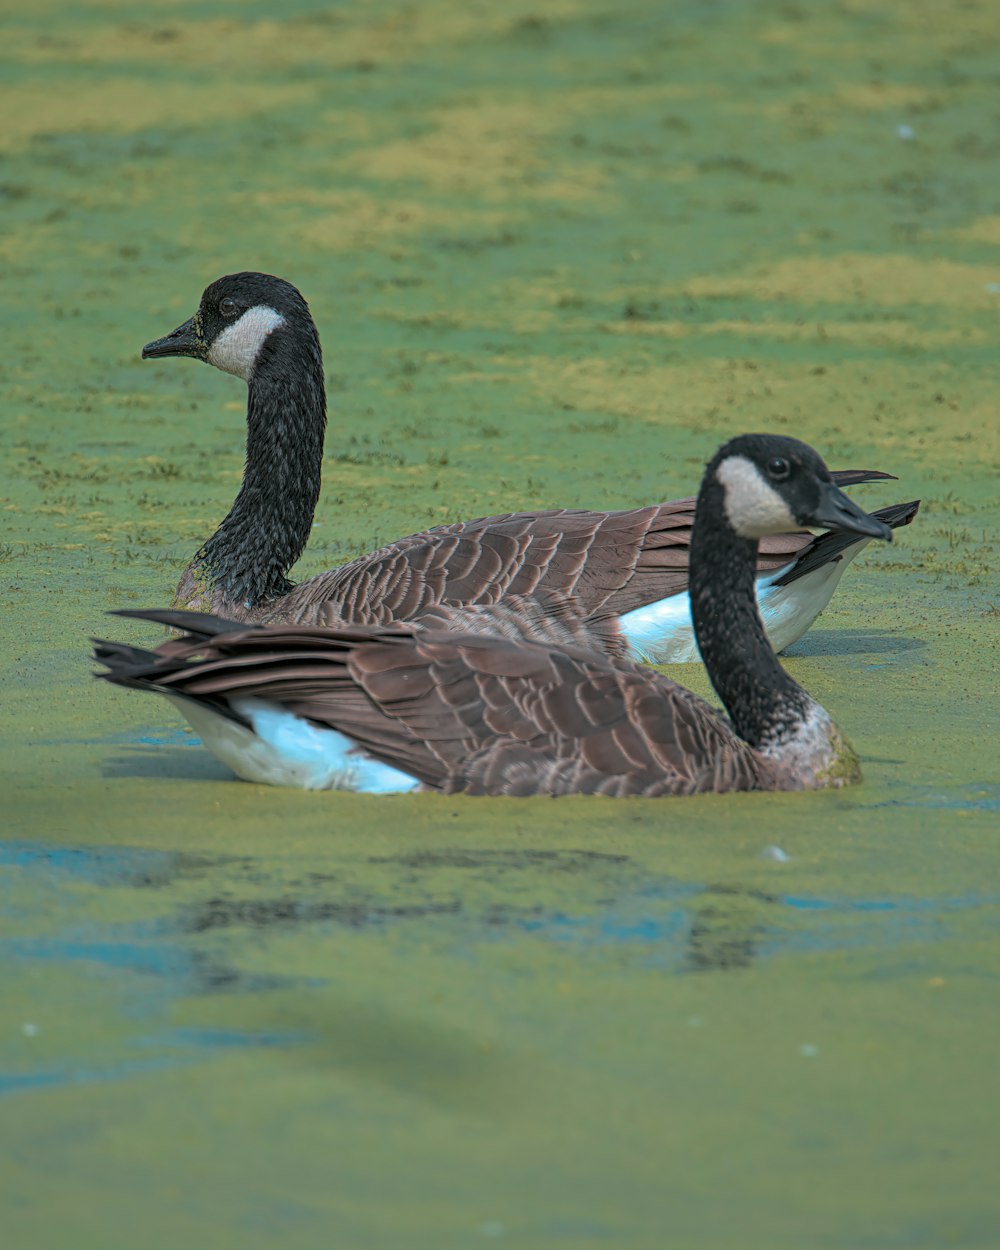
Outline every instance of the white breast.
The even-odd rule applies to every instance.
[[[758,748],[760,754],[767,763],[779,789],[803,789],[836,788],[858,783],[862,776],[857,755],[823,708],[811,700],[804,718]]]

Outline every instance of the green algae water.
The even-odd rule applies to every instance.
[[[998,764],[1000,199],[996,8],[987,3],[587,0],[265,5],[10,0],[3,9],[0,159],[2,282],[0,569],[4,637],[0,870],[0,1222],[3,1244],[28,1250],[468,1249],[761,1250],[997,1246],[997,974],[1000,969],[1000,768]],[[89,634],[149,642],[145,627],[104,616],[113,607],[166,605],[184,563],[227,510],[242,471],[243,387],[191,361],[139,362],[139,347],[191,314],[207,281],[242,267],[291,278],[310,300],[325,343],[331,410],[321,504],[300,577],[434,522],[525,507],[628,506],[691,493],[714,446],[734,432],[763,428],[805,437],[836,467],[883,468],[901,479],[855,490],[866,506],[922,497],[917,523],[859,557],[818,625],[792,651],[787,667],[833,714],[864,760],[865,784],[842,793],[634,801],[508,801],[293,793],[237,783],[198,748],[167,706],[90,680]],[[707,694],[699,666],[675,674]]]

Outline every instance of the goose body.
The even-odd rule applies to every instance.
[[[326,406],[321,347],[308,306],[294,285],[267,274],[243,273],[223,277],[205,289],[196,316],[142,350],[145,359],[187,354],[244,379],[248,386],[246,469],[241,489],[227,516],[184,571],[173,600],[176,607],[204,611],[239,622],[312,624],[379,623],[413,619],[435,604],[490,605],[512,594],[560,593],[573,596],[583,614],[596,617],[624,616],[624,634],[639,656],[664,659],[696,659],[687,590],[694,499],[618,511],[558,510],[509,514],[446,525],[404,538],[294,587],[286,575],[305,547],[319,493]],[[845,567],[864,543],[854,543],[821,577],[797,578],[796,569],[814,557],[819,540],[803,532],[785,532],[764,537],[756,559],[766,627],[773,630],[772,644],[782,650],[807,629],[827,601]],[[841,486],[890,476],[877,471],[848,471],[835,476]],[[917,504],[899,505],[890,525],[906,524],[916,512]]]
[[[726,444],[709,463],[700,491],[691,548],[691,604],[699,648],[728,718],[662,675],[610,654],[621,644],[610,625],[595,626],[572,614],[572,604],[527,598],[463,611],[439,606],[424,621],[383,626],[243,625],[189,612],[125,612],[186,631],[150,652],[116,643],[98,643],[96,655],[111,682],[167,694],[198,729],[205,744],[244,778],[314,788],[343,786],[381,793],[422,787],[449,793],[506,795],[591,793],[656,796],[740,790],[799,790],[849,784],[861,778],[857,758],[826,711],[784,672],[765,636],[755,597],[756,546],[761,537],[792,525],[832,525],[861,537],[891,541],[891,527],[866,514],[836,487],[818,454],[793,438],[748,434]]]

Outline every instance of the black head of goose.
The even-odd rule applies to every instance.
[[[849,784],[861,779],[858,759],[825,710],[783,670],[765,636],[753,589],[758,542],[792,525],[836,525],[856,535],[891,541],[892,530],[841,493],[818,454],[795,439],[749,434],[728,442],[709,462],[698,499],[691,552],[693,620],[710,678],[729,714],[728,720],[694,694],[647,668],[609,658],[585,632],[555,637],[514,605],[458,610],[439,607],[427,625],[351,626],[245,626],[190,612],[124,612],[187,631],[151,652],[116,643],[98,643],[96,655],[111,682],[169,695],[215,755],[246,779],[309,788],[348,788],[380,793],[425,787],[439,791],[499,795],[594,793],[656,796],[744,790],[802,790]],[[488,623],[491,613],[508,613],[506,636],[469,631],[469,612]]]
[[[410,619],[437,603],[464,605],[495,603],[506,595],[551,592],[572,595],[584,613],[601,617],[622,616],[622,633],[636,655],[661,662],[697,659],[687,592],[689,547],[694,516],[693,498],[623,511],[560,510],[509,514],[446,525],[405,538],[293,587],[286,576],[306,544],[319,492],[326,408],[320,341],[307,305],[295,286],[270,274],[240,273],[218,279],[204,291],[197,314],[167,336],[145,346],[143,358],[188,355],[243,378],[248,384],[246,467],[242,487],[231,510],[182,575],[173,603],[241,621],[328,624],[344,621],[371,624]],[[805,632],[828,601],[847,563],[870,539],[852,534],[848,542],[791,531],[766,536],[757,555],[758,591],[771,644],[780,651]],[[910,522],[918,506],[912,503],[885,510],[885,520],[894,527]],[[877,471],[849,470],[835,476],[841,486],[891,476]]]

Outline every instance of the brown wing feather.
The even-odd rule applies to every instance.
[[[406,723],[440,759],[447,772],[438,785],[449,791],[496,794],[547,794],[594,793],[653,795],[767,787],[767,777],[756,756],[708,705],[660,675],[627,664],[615,665],[590,652],[466,635],[429,633],[412,635],[412,654],[388,656],[379,641],[355,650],[350,663],[354,678],[385,713]],[[426,668],[417,676],[417,656]],[[334,726],[351,735],[351,729],[342,723]]]
[[[575,596],[586,614],[606,607],[631,581],[651,527],[674,524],[669,504],[617,513],[561,510],[483,518],[441,527],[403,539],[302,583],[279,601],[261,618],[267,623],[279,622],[333,624],[346,620],[374,624],[411,619],[442,601],[460,606],[495,603],[506,594],[527,595],[541,590]],[[662,594],[673,593],[676,578],[663,583]],[[650,593],[656,598],[661,586],[647,578]],[[686,543],[681,584],[686,585]]]
[[[695,500],[685,500],[622,512],[545,512],[477,519],[413,535],[300,584],[261,618],[267,623],[338,624],[345,621],[374,624],[413,619],[440,602],[463,606],[496,603],[506,595],[551,592],[574,596],[584,614],[609,617],[687,590],[688,557]],[[758,565],[761,572],[780,567],[810,541],[810,535],[790,533],[763,540]]]

